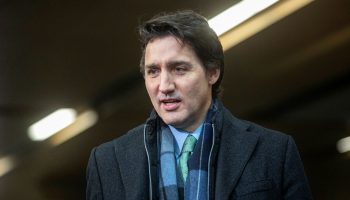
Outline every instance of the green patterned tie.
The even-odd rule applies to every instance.
[[[193,151],[195,145],[197,141],[195,137],[191,135],[188,135],[184,143],[179,160],[179,167],[182,178],[184,183],[186,182],[186,179],[188,175],[188,167],[187,162],[189,159]]]

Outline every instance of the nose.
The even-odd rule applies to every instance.
[[[168,94],[173,92],[175,88],[175,86],[173,78],[171,74],[163,71],[160,76],[160,80],[159,91],[164,94]]]

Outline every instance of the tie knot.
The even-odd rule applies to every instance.
[[[188,135],[184,143],[181,153],[188,152],[192,152],[196,143],[197,139],[193,136],[192,135]]]

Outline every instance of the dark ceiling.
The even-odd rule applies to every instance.
[[[170,1],[166,0],[136,1],[77,1],[9,0],[0,2],[0,157],[10,155],[15,158],[15,168],[0,178],[0,199],[31,199],[35,200],[54,199],[84,199],[85,179],[85,167],[92,147],[123,134],[129,129],[145,120],[151,108],[138,67],[140,53],[136,27],[140,22],[161,11],[170,11],[182,9],[194,9],[209,18],[237,2],[224,0],[208,1]],[[294,137],[300,150],[309,180],[316,199],[347,199],[350,194],[347,186],[350,174],[347,170],[350,166],[350,162],[345,155],[337,153],[335,146],[337,140],[350,135],[350,0],[317,0],[226,51],[223,102],[235,115],[287,133]],[[74,138],[58,146],[53,147],[46,142],[31,142],[27,135],[27,128],[33,123],[60,107],[70,107],[81,109],[89,107],[99,112],[99,120],[97,124]]]

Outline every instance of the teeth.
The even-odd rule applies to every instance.
[[[175,101],[165,101],[162,103],[166,104],[177,103],[177,101],[173,100]]]
[[[180,102],[180,100],[174,99],[164,99],[166,100],[161,100],[161,104],[162,103],[167,105],[168,104],[176,103]]]

